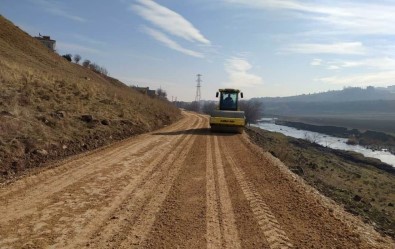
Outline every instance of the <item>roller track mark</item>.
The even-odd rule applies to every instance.
[[[173,146],[168,148],[167,152],[160,153],[162,159],[153,161],[148,167],[153,168],[148,175],[139,179],[139,184],[129,194],[123,203],[116,206],[107,216],[107,222],[97,229],[98,237],[92,239],[91,243],[93,247],[100,248],[106,247],[127,248],[134,244],[142,244],[151,227],[155,220],[155,214],[159,211],[161,204],[167,196],[167,192],[163,188],[170,188],[175,179],[183,161],[180,161],[180,153],[185,154],[185,150],[192,145],[194,141],[190,139],[192,135],[177,135],[178,142]],[[193,117],[198,117],[199,121],[192,126],[197,129],[201,124],[201,118],[197,116]],[[175,164],[181,165],[174,171]],[[150,217],[142,218],[140,217],[148,214]],[[111,216],[116,216],[118,219],[111,219]],[[135,226],[140,226],[140,228],[135,228]],[[131,234],[138,233],[135,235]]]
[[[214,136],[214,145],[215,165],[217,170],[218,192],[220,206],[221,212],[221,221],[223,237],[223,243],[222,247],[227,248],[241,248],[240,241],[235,221],[234,213],[229,192],[225,177],[225,175],[217,136]]]
[[[141,148],[142,144],[141,140],[148,139],[150,134],[139,135],[140,140],[135,137],[130,138],[115,143],[80,155],[72,156],[68,159],[61,161],[62,165],[47,169],[34,175],[28,176],[13,183],[8,186],[0,186],[0,199],[5,199],[10,195],[14,195],[15,193],[19,193],[26,189],[29,189],[39,183],[43,183],[45,180],[45,186],[55,181],[60,181],[60,178],[65,177],[69,177],[69,174],[76,172],[87,167],[105,163],[121,154],[125,151],[136,150],[135,146]],[[186,119],[182,119],[170,127],[165,127],[159,131],[175,130],[179,129],[189,121]],[[104,156],[98,160],[90,160],[97,157],[96,153],[100,153]],[[112,149],[114,146],[118,146],[117,150]],[[156,141],[156,143],[163,141],[163,136],[160,141]],[[148,141],[146,142],[155,143],[154,141]]]
[[[259,193],[251,182],[247,178],[243,170],[239,168],[231,156],[225,145],[223,145],[226,160],[227,160],[242,190],[259,225],[271,249],[280,249],[292,248],[290,241],[286,234],[282,229],[280,225],[274,215],[266,204],[263,200]]]
[[[157,188],[156,195],[152,196],[149,202],[145,206],[141,213],[141,214],[135,222],[135,224],[128,237],[122,242],[121,247],[124,248],[130,248],[131,245],[136,246],[143,245],[156,219],[156,216],[162,207],[162,205],[170,191],[171,188],[181,169],[184,165],[183,164],[194,143],[197,137],[193,135],[188,135],[185,143],[176,148],[174,152],[174,157],[170,159],[167,166],[169,167],[164,170],[169,171],[168,175],[163,178],[163,181],[157,184]],[[148,185],[152,187],[152,184]]]
[[[196,248],[288,248],[292,246],[296,248],[395,248],[392,239],[380,235],[371,227],[322,196],[289,171],[287,167],[278,160],[249,141],[247,135],[217,134],[208,132],[207,116],[185,112],[183,121],[156,132],[134,137],[129,140],[118,142],[106,148],[74,157],[55,165],[49,165],[47,169],[34,172],[34,176],[28,176],[0,188],[0,248]]]
[[[18,248],[18,241],[23,238],[27,238],[34,243],[44,236],[51,237],[44,245],[58,245],[64,247],[81,239],[86,241],[87,237],[81,237],[91,232],[92,223],[99,224],[97,216],[103,214],[102,210],[108,207],[108,203],[112,204],[120,202],[119,192],[128,184],[124,181],[130,181],[144,169],[145,165],[163,155],[167,155],[171,149],[168,145],[182,136],[169,137],[148,134],[137,137],[138,141],[129,142],[120,146],[116,144],[109,152],[115,151],[116,153],[101,155],[97,153],[87,156],[88,160],[96,155],[99,160],[93,160],[92,167],[81,167],[78,163],[83,159],[77,159],[66,166],[71,173],[66,185],[62,177],[55,176],[35,186],[32,190],[28,189],[25,193],[15,193],[11,203],[15,206],[13,209],[2,206],[0,210],[5,207],[5,211],[0,228],[0,234],[8,237],[13,236],[13,230],[1,230],[2,225],[7,225],[7,220],[14,222],[16,218],[24,217],[22,222],[17,222],[14,227],[18,233],[18,240],[12,244]],[[87,190],[97,190],[104,191],[108,197],[103,199]],[[60,180],[62,184],[55,184],[55,189],[51,189],[47,182],[56,182]],[[16,184],[8,193],[15,192],[15,187],[20,188],[26,185]],[[42,194],[36,198],[35,193],[41,188]],[[15,208],[23,210],[23,212],[14,212]],[[107,155],[117,156],[121,158],[112,158]],[[111,195],[115,195],[113,199],[107,200]],[[195,119],[189,119],[189,123],[193,123]],[[35,208],[29,208],[32,204],[36,204]],[[96,204],[92,206],[93,197]],[[45,174],[44,178],[51,175]],[[25,205],[15,204],[20,202]],[[81,176],[76,174],[80,172]]]
[[[131,153],[128,147],[121,150],[115,150],[116,153],[112,153],[108,155],[104,155],[102,159],[97,160],[93,160],[93,162],[86,164],[82,167],[78,167],[78,169],[73,169],[61,176],[55,176],[48,181],[42,180],[42,182],[30,189],[26,190],[29,194],[29,202],[24,198],[16,199],[12,204],[17,207],[13,209],[13,212],[6,216],[4,220],[11,220],[18,217],[34,214],[35,213],[35,209],[47,202],[51,197],[68,188],[82,181],[85,182],[90,179],[93,179],[102,172],[108,170],[109,167],[123,161],[128,157],[132,157],[136,154],[139,154],[145,151],[154,144],[160,142],[158,141],[147,142],[134,146],[133,149],[137,153]],[[9,201],[6,196],[1,198],[5,200],[6,205],[0,207],[0,212],[8,210],[7,202]],[[17,193],[16,195],[24,194],[21,189],[21,193]],[[127,168],[123,168],[122,172],[129,169]],[[41,179],[44,177],[37,177],[37,179]],[[19,202],[21,204],[15,204]]]
[[[29,179],[34,181],[41,180],[38,184],[26,190],[29,194],[29,201],[24,198],[13,200],[12,205],[16,206],[12,213],[8,213],[4,218],[4,221],[11,221],[13,218],[35,214],[37,209],[45,203],[49,205],[49,201],[52,197],[69,188],[73,188],[74,185],[91,180],[96,181],[95,177],[110,169],[120,167],[116,166],[119,162],[132,161],[131,158],[142,153],[148,153],[151,151],[156,150],[160,147],[164,147],[172,143],[175,138],[168,139],[164,136],[142,135],[138,141],[133,141],[128,144],[123,144],[116,149],[104,151],[99,160],[92,159],[98,154],[89,155],[84,161],[82,158],[64,165],[58,168],[51,169],[36,176],[29,177]],[[24,184],[18,184],[12,187],[13,191],[6,191],[5,195],[0,198],[0,200],[4,200],[5,205],[0,206],[0,212],[4,213],[5,211],[9,210],[8,205],[10,199],[6,197],[14,193],[14,197],[20,195],[25,195],[24,191],[30,184],[26,184],[27,178]],[[116,173],[121,174],[130,169],[124,166]],[[50,176],[56,173],[57,171],[59,175]],[[178,124],[175,128],[179,128]],[[117,178],[113,174],[112,177]],[[187,122],[182,122],[181,125]],[[19,201],[21,203],[16,205]]]
[[[222,243],[221,240],[221,234],[220,223],[218,215],[218,197],[216,191],[216,183],[215,179],[213,162],[212,149],[210,141],[210,136],[208,136],[206,140],[207,141],[206,158],[206,203],[207,207],[206,212],[206,221],[207,229],[206,233],[207,239],[207,248],[211,249],[214,248],[220,248]]]

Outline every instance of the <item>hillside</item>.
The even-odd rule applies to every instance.
[[[369,101],[353,101],[331,102],[319,101],[311,102],[292,101],[276,102],[263,102],[267,114],[290,116],[305,115],[317,115],[362,114],[383,114],[387,115],[390,114],[395,115],[395,100],[371,100]]]
[[[257,98],[264,102],[334,102],[357,101],[363,101],[386,100],[395,100],[395,85],[392,86],[384,87],[369,87],[365,88],[355,87],[349,87],[342,90],[329,91],[325,92],[310,94],[304,94],[295,96],[283,97],[271,97]]]
[[[49,50],[36,40],[0,15],[0,169],[0,176],[4,179],[23,173],[26,169],[38,166],[46,162],[102,146],[127,137],[156,129],[171,123],[180,117],[180,111],[166,101],[148,97],[135,91],[117,80],[94,72],[79,65],[69,62],[57,54]]]
[[[328,125],[346,127],[352,129],[372,130],[391,133],[394,134],[395,116],[395,86],[389,86],[387,87],[368,87],[365,89],[357,87],[346,88],[339,91],[331,91],[313,94],[286,97],[268,98],[256,98],[255,100],[262,103],[264,111],[264,115],[271,116],[276,116],[290,120],[320,125]]]

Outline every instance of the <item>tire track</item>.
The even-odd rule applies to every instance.
[[[207,240],[207,248],[210,249],[216,248],[220,248],[222,244],[221,239],[221,234],[220,223],[218,215],[218,197],[216,191],[216,185],[214,173],[214,166],[213,162],[212,149],[210,140],[210,136],[207,136],[206,151],[206,184],[206,206],[207,204],[206,214],[207,234],[206,232]]]
[[[116,158],[128,151],[136,151],[139,147],[146,146],[147,142],[158,145],[163,142],[167,142],[166,138],[158,136],[156,141],[152,141],[149,134],[144,134],[139,136],[124,140],[102,149],[98,149],[88,153],[88,155],[83,154],[81,156],[76,156],[77,158],[66,159],[59,167],[52,168],[38,174],[27,177],[11,184],[5,188],[0,188],[0,198],[2,199],[14,194],[22,192],[24,190],[36,185],[38,183],[42,183],[45,181],[46,186],[54,182],[62,181],[63,177],[69,177],[70,174],[80,175],[79,169],[86,171],[87,167],[90,167],[107,163],[112,158]],[[190,120],[184,119],[175,124],[174,126],[168,127],[161,129],[164,131],[169,129],[176,130],[186,124]],[[95,160],[99,151],[102,155],[101,159]],[[117,149],[113,148],[117,145]],[[120,162],[123,158],[119,158]],[[75,177],[73,179],[78,180]]]
[[[196,138],[194,134],[188,134],[182,144],[174,148],[174,157],[168,160],[168,163],[163,167],[163,171],[168,173],[157,174],[162,176],[161,182],[153,182],[145,184],[147,189],[151,189],[153,185],[157,187],[152,191],[150,198],[147,198],[147,202],[142,211],[140,216],[136,220],[131,233],[128,236],[121,244],[121,248],[130,248],[130,246],[141,246],[145,241],[156,219],[156,215],[159,211],[169,192],[182,167],[184,162],[194,143]],[[199,125],[192,127],[195,129],[202,126],[202,119],[199,115]]]
[[[100,170],[93,170],[89,167],[84,168],[82,172],[80,172],[83,176],[76,175],[79,181],[73,178],[74,174],[67,176],[72,179],[72,183],[66,185],[58,184],[56,193],[50,189],[51,185],[47,186],[45,182],[38,186],[30,193],[23,193],[29,198],[23,197],[17,198],[9,202],[13,207],[4,206],[0,207],[0,211],[5,208],[4,216],[1,219],[1,226],[6,225],[7,220],[25,217],[22,222],[16,224],[20,228],[19,235],[32,241],[44,235],[36,232],[37,224],[40,226],[51,219],[52,223],[50,230],[43,231],[48,237],[48,231],[50,231],[51,237],[56,239],[56,246],[65,247],[73,235],[77,234],[72,243],[86,239],[86,237],[96,225],[100,224],[98,216],[106,214],[103,211],[103,205],[105,200],[99,200],[98,207],[92,206],[92,197],[86,193],[86,186],[94,191],[95,188],[102,190],[106,187],[112,195],[114,191],[110,188],[113,184],[115,189],[119,188],[123,185],[116,178],[124,178],[129,175],[139,175],[144,169],[145,164],[144,160],[152,161],[152,157],[158,166],[162,159],[171,152],[172,147],[167,146],[174,143],[178,145],[184,136],[174,136],[169,139],[164,136],[152,136],[146,141],[137,141],[128,146],[123,146],[120,153],[117,147],[112,149],[119,153],[111,153],[112,156],[118,156],[117,160],[101,155],[95,155],[100,158],[104,156],[106,160],[95,161],[95,165],[100,162],[99,166]],[[116,193],[111,205],[116,207],[123,199],[127,197],[125,191],[122,191],[120,195]],[[71,207],[62,201],[62,196],[66,197],[68,202],[74,202],[79,205]],[[189,122],[196,120],[195,125],[200,123],[199,119],[192,115],[192,119],[188,118]],[[40,207],[32,208],[28,208],[31,203],[38,203]],[[106,175],[108,179],[105,183],[101,181],[102,175]],[[87,228],[83,222],[88,219],[92,219]],[[62,181],[62,178],[55,177],[57,180],[48,179],[52,182]],[[41,195],[36,197],[35,192],[44,190]],[[8,230],[4,235],[11,236],[13,232]],[[53,244],[53,238],[45,244]],[[70,212],[74,215],[71,218],[64,219],[69,216]],[[81,203],[86,203],[86,207],[82,209]],[[100,212],[93,211],[98,208],[102,208]],[[29,229],[25,225],[34,226]],[[114,186],[114,180],[119,182]],[[116,162],[121,162],[124,160],[119,166]],[[16,208],[19,212],[13,212]],[[60,191],[65,194],[59,195]],[[109,210],[105,206],[104,210]],[[137,168],[135,164],[140,165]],[[15,246],[19,243],[13,243]],[[85,177],[89,175],[89,179]],[[72,197],[69,193],[73,193]],[[63,220],[61,223],[59,219]]]
[[[82,226],[80,228],[81,231],[76,231],[77,236],[74,239],[77,244],[73,244],[68,248],[76,248],[82,245],[81,241],[85,241],[95,233],[98,231],[98,227],[101,227],[106,221],[118,216],[116,216],[116,211],[130,196],[136,189],[141,188],[141,186],[147,178],[150,178],[152,174],[155,174],[155,171],[160,164],[166,159],[167,155],[169,155],[171,147],[164,150],[160,150],[150,151],[150,154],[145,155],[146,159],[152,157],[152,153],[162,155],[157,157],[147,167],[143,162],[140,166],[138,170],[134,173],[130,172],[124,175],[128,178],[128,183],[119,193],[113,194],[114,198],[109,206],[100,210],[101,211],[96,212],[95,216],[89,223]],[[131,178],[132,175],[136,176]],[[129,164],[133,164],[130,161]]]
[[[130,246],[141,245],[144,243],[156,219],[156,215],[161,208],[164,201],[170,190],[173,183],[178,176],[178,174],[183,165],[183,161],[184,162],[197,136],[191,135],[186,138],[187,142],[182,146],[181,145],[179,150],[173,154],[175,155],[179,154],[178,158],[169,162],[173,163],[168,165],[171,166],[169,171],[169,175],[165,177],[165,181],[161,182],[157,187],[157,195],[152,197],[148,204],[146,205],[138,219],[136,220],[135,225],[128,237],[122,242],[121,247],[124,248],[130,248]]]
[[[217,187],[216,191],[218,196],[220,208],[221,220],[221,232],[223,241],[222,242],[222,248],[241,248],[241,241],[240,241],[235,221],[234,213],[229,192],[225,177],[225,175],[217,136],[214,136],[214,151],[213,151],[215,158],[215,164],[217,176]]]
[[[124,151],[137,150],[133,147],[142,147],[141,141],[149,138],[150,134],[144,134],[137,137],[133,137],[110,145],[102,148],[75,156],[73,156],[69,159],[66,159],[61,162],[62,164],[57,167],[51,168],[31,176],[28,176],[7,186],[0,187],[0,198],[5,198],[16,193],[20,192],[46,180],[47,180],[46,185],[55,181],[61,181],[59,179],[72,173],[90,166],[107,162],[111,158],[117,157]],[[177,130],[186,124],[189,120],[185,118],[172,125],[173,126],[163,128],[159,131],[173,130]],[[97,155],[99,152],[103,155],[102,159],[95,161],[91,159],[96,159]],[[117,151],[113,148],[117,146]],[[151,142],[155,144],[155,141]],[[164,140],[162,136],[162,141]]]
[[[108,222],[102,226],[93,225],[92,228],[96,227],[100,231],[97,237],[92,239],[90,244],[96,248],[101,247],[129,248],[132,246],[141,245],[145,240],[148,233],[150,232],[152,225],[155,221],[155,215],[158,212],[182,166],[187,154],[191,148],[194,141],[191,134],[187,135],[177,135],[179,142],[172,147],[168,148],[168,152],[161,153],[162,158],[154,161],[147,167],[147,171],[145,175],[139,178],[138,182],[127,188],[129,192],[125,197],[123,203],[119,203],[106,215]],[[200,117],[198,123],[193,126],[193,128],[199,127],[202,122]],[[110,216],[117,217],[117,219],[110,219]]]
[[[247,178],[243,170],[239,168],[231,156],[226,146],[221,143],[222,148],[226,159],[230,166],[245,196],[266,239],[271,249],[280,249],[292,248],[292,244],[284,231],[281,227],[276,218],[264,201],[252,183]]]
[[[64,172],[64,174],[49,181],[45,181],[32,189],[28,190],[29,194],[29,199],[23,198],[12,201],[12,205],[15,206],[13,212],[7,215],[3,221],[8,221],[23,216],[29,215],[34,213],[35,207],[43,205],[48,198],[68,188],[72,187],[80,182],[86,182],[90,180],[94,180],[97,175],[101,175],[111,167],[123,161],[127,161],[126,158],[136,158],[143,153],[147,153],[157,147],[153,146],[162,143],[165,145],[169,142],[162,138],[159,139],[144,141],[139,144],[117,150],[113,153],[103,155],[102,159],[94,160],[89,164],[85,164],[83,168],[74,169],[69,172]],[[6,205],[0,207],[0,212],[4,212],[9,209],[7,203],[11,204],[11,200],[6,197],[2,197],[5,201]],[[123,174],[130,169],[129,168],[123,167],[119,173]],[[131,151],[137,151],[132,154]]]
[[[285,166],[250,143],[246,137],[238,135],[216,135],[197,128],[207,127],[207,116],[186,113],[183,121],[154,133],[139,136],[77,158],[73,158],[56,168],[49,169],[0,189],[0,248],[203,248],[242,248],[291,248],[323,247],[352,248],[393,248],[386,238],[373,235],[373,228],[366,229],[341,209],[308,188],[290,174]],[[330,212],[329,208],[334,208],[335,213]]]
[[[202,136],[202,128],[196,130],[196,139],[181,168],[159,212],[150,232],[147,236],[147,239],[142,247],[153,248],[206,248],[207,243],[206,230],[206,159],[206,141],[207,136]]]

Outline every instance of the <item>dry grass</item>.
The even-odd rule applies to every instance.
[[[172,122],[179,117],[180,112],[167,102],[156,99],[150,98],[135,91],[115,79],[100,75],[80,66],[69,62],[46,48],[33,38],[26,34],[4,18],[0,16],[0,156],[0,173],[7,177],[43,162],[106,144],[115,139],[121,139],[131,135],[155,129]],[[95,119],[91,122],[84,122],[79,118],[84,114],[91,114]],[[50,154],[41,156],[33,153],[38,149],[46,149]],[[102,120],[108,120],[111,125],[101,125]]]

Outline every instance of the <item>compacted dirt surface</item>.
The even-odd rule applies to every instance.
[[[161,130],[129,139],[83,156],[71,158],[57,166],[23,178],[0,189],[0,248],[395,248],[394,241],[375,232],[373,228],[365,224],[303,182],[300,178],[289,171],[280,161],[249,142],[246,134],[231,134],[209,133],[207,116],[184,112],[184,118],[176,123]]]

